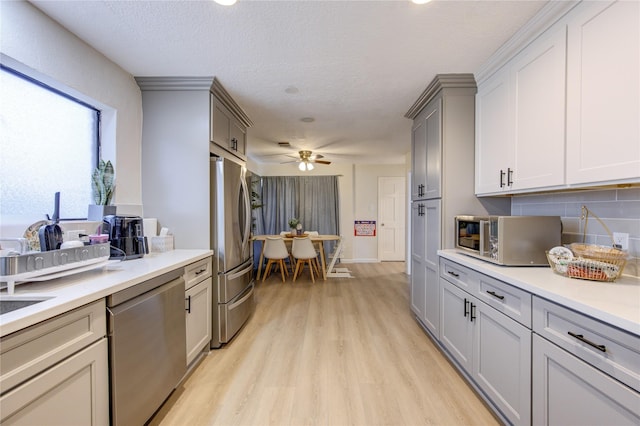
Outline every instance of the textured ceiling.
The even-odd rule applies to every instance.
[[[425,5],[416,5],[406,0],[384,1],[241,1],[230,7],[219,6],[211,1],[78,1],[32,0],[34,5],[134,76],[216,76],[255,124],[249,130],[249,156],[258,163],[279,163],[289,159],[285,156],[303,148],[323,154],[329,161],[377,164],[404,162],[404,154],[410,150],[410,122],[404,114],[436,74],[474,72],[500,46],[544,5],[547,1],[434,1]],[[289,141],[293,148],[287,149],[277,146],[278,141]],[[315,117],[312,123],[300,122],[301,117]]]

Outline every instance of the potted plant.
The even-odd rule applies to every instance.
[[[102,221],[104,216],[109,215],[116,214],[116,206],[110,205],[114,190],[114,168],[111,161],[100,160],[98,167],[93,171],[91,180],[93,200],[94,204],[89,205],[88,216],[88,221]]]
[[[297,218],[293,218],[288,221],[288,223],[291,230],[292,231],[290,231],[292,235],[296,235],[298,227],[299,227],[299,225],[301,230],[301,225],[298,219]]]

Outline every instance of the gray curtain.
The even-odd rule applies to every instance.
[[[262,214],[262,220],[265,234],[278,234],[289,229],[288,220],[295,217],[299,219],[305,231],[317,231],[322,234],[340,235],[339,222],[339,209],[338,176],[270,176],[261,178]],[[328,254],[333,248],[333,244],[325,244],[325,250]]]

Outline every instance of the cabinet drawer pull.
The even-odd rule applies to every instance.
[[[573,337],[597,349],[603,352],[606,352],[606,346],[597,344],[587,339],[581,334],[577,334],[570,331],[569,330],[568,334]]]
[[[486,292],[491,295],[501,300],[504,300],[504,296],[496,294],[494,291],[491,291],[487,290]]]
[[[452,271],[447,271],[447,273],[457,278],[459,277],[459,274],[456,273]]]
[[[199,270],[200,271],[195,272],[196,277],[197,276],[206,271],[207,269],[206,267]]]
[[[468,301],[465,297],[464,300],[464,317],[468,317],[466,316],[470,313],[468,311],[469,299]]]

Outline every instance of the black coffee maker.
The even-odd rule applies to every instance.
[[[149,252],[148,249],[147,239],[144,235],[143,228],[143,218],[136,216],[107,215],[103,217],[102,233],[109,235],[110,245],[110,258],[128,260],[142,257]]]

